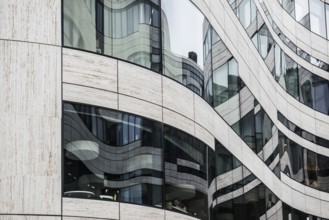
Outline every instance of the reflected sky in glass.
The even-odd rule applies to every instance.
[[[170,39],[170,51],[177,55],[188,57],[188,53],[192,51],[197,53],[198,59],[198,65],[203,69],[203,25],[204,17],[202,13],[188,0],[166,0],[162,2],[162,9],[167,19]]]

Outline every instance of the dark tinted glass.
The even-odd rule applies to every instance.
[[[102,199],[157,206],[162,206],[163,173],[162,162],[162,145],[161,141],[162,131],[161,124],[132,114],[122,113],[102,108],[78,104],[64,103],[63,126],[64,169],[64,196]]]
[[[166,208],[170,210],[182,213],[187,213],[193,216],[203,219],[207,219],[208,212],[207,209],[207,189],[208,191],[207,174],[206,149],[206,145],[201,142],[192,136],[172,127],[165,125],[164,130],[165,170],[165,179],[166,185],[165,189],[166,197]]]

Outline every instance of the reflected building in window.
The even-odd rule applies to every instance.
[[[44,218],[50,220],[104,219],[127,220],[329,220],[329,57],[328,42],[329,0],[93,0],[37,0],[31,1],[0,1],[0,8],[0,95],[0,220],[38,220]]]

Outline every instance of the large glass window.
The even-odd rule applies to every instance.
[[[309,0],[310,8],[310,13],[311,31],[312,31],[316,33],[325,38],[326,38],[325,15],[324,1],[314,0]]]
[[[72,0],[64,0],[64,25],[63,29],[64,35],[64,46],[77,48],[116,57],[138,64],[158,72],[160,71],[161,56],[160,29],[160,15],[159,0],[142,0],[132,1],[129,5],[123,0],[88,0],[84,1]]]
[[[163,173],[162,162],[162,145],[161,138],[162,134],[161,123],[153,121],[130,114],[118,112],[102,108],[80,104],[64,103],[63,126],[64,170],[64,196],[75,197],[94,198],[155,206],[162,206]]]
[[[282,5],[283,7],[291,16],[295,17],[295,0],[282,0]]]
[[[256,16],[256,7],[253,1],[254,0],[242,0],[239,6],[238,7],[238,16],[240,20],[240,21],[245,29],[255,20]]]
[[[309,4],[308,0],[297,0],[295,3],[296,16],[296,20],[300,23],[305,27],[308,29],[310,29],[310,19],[309,8]]]
[[[185,133],[172,127],[165,125],[164,128],[164,141],[165,163],[165,194],[166,203],[165,207],[170,210],[182,213],[187,213],[198,218],[207,219],[208,214],[207,207],[207,193],[208,189],[207,176],[206,145],[201,142],[192,136]]]
[[[291,178],[299,182],[304,183],[304,170],[303,163],[304,159],[303,152],[303,148],[294,142],[289,139],[284,135],[280,132],[279,133],[279,139],[280,157],[281,171],[287,175]]]
[[[207,30],[209,25],[202,13],[188,0],[167,0],[161,2],[162,12],[163,60],[164,64],[163,73],[190,88],[197,88],[199,90],[198,94],[203,95],[203,71],[205,56],[208,52],[210,48],[210,34],[204,36],[203,30]],[[205,48],[203,46],[205,42]]]
[[[300,66],[299,65],[298,72],[299,79],[300,93],[300,101],[306,105],[312,108],[314,108],[313,101],[313,82],[312,73]]]
[[[321,112],[327,115],[329,114],[329,82],[323,78],[320,77],[316,75],[313,75],[313,79],[314,97],[314,106],[316,110]]]

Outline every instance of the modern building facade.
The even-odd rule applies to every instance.
[[[152,219],[253,220],[259,219],[294,220],[329,219],[329,49],[328,32],[329,2],[321,0],[36,0],[28,1],[2,0],[0,4],[0,113],[0,220],[28,219],[67,220],[121,219],[125,220]]]

